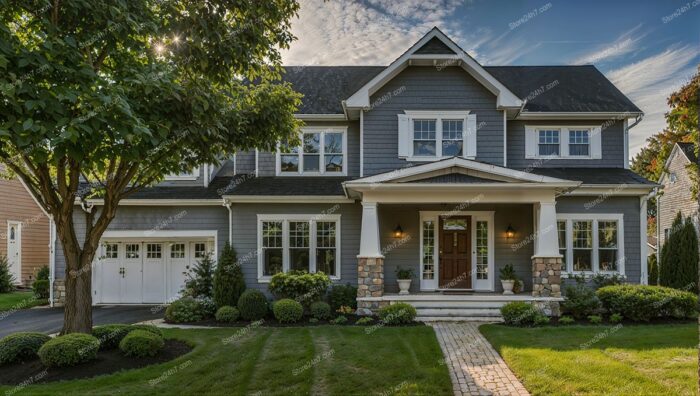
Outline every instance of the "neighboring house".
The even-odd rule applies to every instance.
[[[563,273],[621,273],[634,283],[646,282],[646,197],[656,185],[628,170],[628,120],[638,121],[643,113],[593,66],[482,66],[435,28],[388,66],[287,66],[284,78],[305,96],[298,117],[305,122],[302,146],[273,152],[242,152],[219,165],[202,167],[189,175],[180,175],[122,202],[116,218],[103,238],[103,249],[93,271],[94,303],[160,303],[176,297],[181,286],[183,268],[209,250],[219,253],[227,239],[234,244],[248,287],[266,290],[272,274],[292,270],[324,271],[337,283],[358,285],[359,308],[372,309],[405,298],[423,309],[422,316],[465,314],[469,311],[434,312],[458,301],[491,297],[501,305],[499,269],[512,263],[528,294],[512,297],[555,304],[559,300]],[[399,267],[411,268],[415,272],[410,296],[398,296],[395,271]],[[446,290],[486,292],[475,295],[435,293]],[[57,275],[66,269],[60,252],[55,263]]]
[[[51,228],[49,219],[43,210],[32,197],[18,178],[9,180],[0,178],[0,256],[6,256],[11,270],[18,285],[23,286],[31,286],[39,269],[50,264],[50,236]],[[0,164],[0,175],[5,171]]]
[[[695,153],[695,146],[691,143],[680,142],[675,144],[664,166],[664,171],[659,180],[662,189],[657,199],[657,229],[659,245],[659,253],[672,229],[672,223],[679,212],[685,217],[691,217],[698,228],[698,201],[692,197],[692,180],[688,166],[692,163],[697,163],[697,157]]]

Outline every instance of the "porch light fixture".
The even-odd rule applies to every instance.
[[[393,232],[393,236],[396,238],[401,238],[403,235],[403,230],[400,225],[399,223],[394,230]]]
[[[515,233],[515,231],[510,224],[508,225],[506,232],[506,237],[509,239],[514,237]]]

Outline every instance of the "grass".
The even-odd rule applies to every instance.
[[[367,335],[363,327],[346,327],[321,326],[302,328],[258,328],[247,330],[236,328],[204,330],[188,330],[168,329],[164,331],[166,337],[180,339],[193,344],[193,352],[167,363],[90,379],[27,386],[20,394],[37,395],[78,394],[102,395],[115,394],[163,395],[167,394],[286,395],[292,394],[331,395],[431,394],[436,395],[450,394],[452,388],[447,368],[442,362],[442,353],[431,327],[381,328]],[[0,387],[0,394],[11,391],[12,387]],[[225,344],[221,341],[233,336],[235,341]]]
[[[16,309],[25,309],[40,305],[44,305],[49,302],[45,299],[37,299],[31,291],[26,292],[22,291],[16,291],[18,292],[4,293],[0,294],[0,312]]]
[[[697,353],[698,337],[698,324],[677,324],[673,325],[630,325],[619,328],[612,326],[584,326],[529,328],[515,328],[498,325],[485,325],[480,327],[481,331],[502,356],[510,367],[533,395],[591,395],[595,394],[626,395],[696,395],[698,391],[697,381],[698,365]]]

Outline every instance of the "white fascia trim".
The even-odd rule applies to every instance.
[[[190,199],[192,200],[184,199],[124,199],[119,202],[119,206],[218,206],[222,204],[222,199]],[[103,205],[104,203],[102,199],[91,199],[86,201],[92,205]],[[75,202],[75,205],[81,205],[79,200]]]
[[[397,183],[374,185],[347,183],[347,187],[361,192],[372,191],[392,190],[405,191],[425,190],[434,191],[465,190],[475,190],[488,191],[533,189],[572,188],[579,186],[578,182],[556,183],[539,184],[531,183],[468,183],[464,184],[452,183],[408,183]]]
[[[370,108],[370,96],[408,66],[411,59],[421,60],[428,59],[441,59],[459,62],[462,67],[488,89],[497,96],[497,106],[502,107],[521,107],[522,100],[505,87],[502,83],[490,74],[476,61],[438,29],[434,28],[411,47],[401,56],[351,96],[346,102],[347,108]],[[450,48],[457,55],[414,55],[416,51],[433,38],[437,38]]]
[[[449,159],[397,170],[384,173],[356,180],[347,184],[358,185],[365,183],[380,183],[394,180],[453,167],[459,167],[512,178],[523,181],[539,183],[564,183],[571,185],[572,181],[568,180],[538,175],[526,172],[483,163],[462,158],[456,157]],[[577,182],[572,185],[578,185],[581,184]]]
[[[529,120],[556,119],[565,120],[588,119],[620,119],[633,118],[644,113],[638,112],[634,113],[630,112],[528,112],[526,111],[521,113],[515,118],[519,120]]]
[[[225,202],[238,203],[354,203],[355,201],[344,196],[274,196],[260,195],[238,196],[227,195],[223,197]]]
[[[412,118],[454,118],[458,119],[465,118],[470,114],[470,110],[404,110],[405,114]]]
[[[347,117],[343,114],[293,114],[296,119],[307,121],[346,121]]]
[[[590,185],[582,184],[575,190],[569,191],[564,195],[571,196],[635,196],[646,195],[657,186],[654,185],[634,186],[627,185],[623,187],[623,184],[598,185]]]
[[[218,233],[216,230],[120,230],[116,231],[105,231],[101,239],[132,239],[155,238],[213,238],[217,237]]]

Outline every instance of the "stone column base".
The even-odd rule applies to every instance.
[[[54,306],[58,307],[62,307],[65,303],[66,296],[65,279],[54,279],[53,284],[53,292]]]
[[[382,306],[383,301],[363,301],[358,299],[369,297],[382,297],[384,289],[384,273],[383,269],[384,259],[382,258],[358,257],[358,288],[357,292],[358,302],[358,308],[357,313],[360,315],[370,315]]]
[[[534,257],[532,262],[533,282],[533,288],[532,295],[536,297],[561,297],[561,271],[562,257]]]
[[[561,316],[560,301],[536,301],[532,303],[536,307],[546,315],[552,317],[557,317]]]
[[[378,313],[379,310],[384,307],[390,305],[389,301],[358,301],[357,304],[358,308],[356,314],[363,316],[371,316]]]

